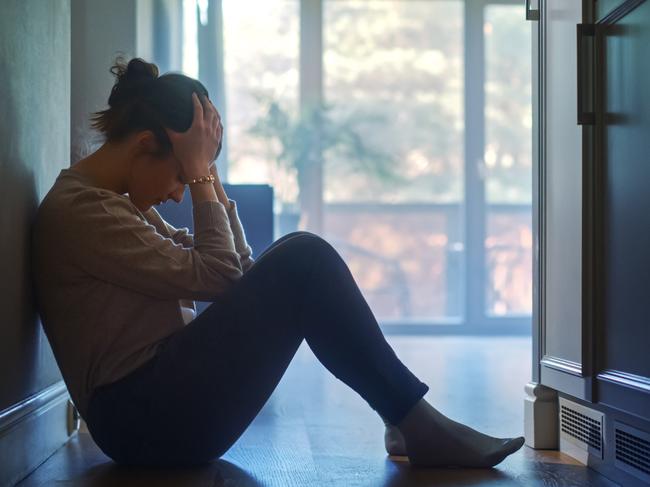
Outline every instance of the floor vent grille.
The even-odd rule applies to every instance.
[[[589,409],[579,404],[560,398],[560,431],[563,438],[578,446],[589,453],[597,456],[603,459],[603,414],[597,411]]]
[[[619,422],[615,422],[615,465],[625,471],[632,474],[645,481],[650,483],[650,434],[647,433]]]

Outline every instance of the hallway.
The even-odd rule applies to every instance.
[[[245,433],[224,457],[203,468],[156,471],[118,467],[97,448],[87,433],[77,435],[18,486],[25,487],[56,485],[75,486],[259,486],[350,486],[386,487],[434,485],[439,486],[611,486],[616,485],[557,451],[537,451],[525,447],[492,470],[434,469],[410,469],[405,459],[388,459],[383,446],[383,423],[359,396],[325,370],[317,361],[304,342],[274,394]],[[452,418],[494,436],[515,436],[523,434],[523,410],[524,386],[530,379],[530,339],[525,337],[408,337],[390,336],[389,341],[398,355],[431,389],[426,397],[438,409]]]

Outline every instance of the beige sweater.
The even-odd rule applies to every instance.
[[[160,341],[183,327],[196,311],[194,300],[213,301],[245,273],[253,263],[251,247],[247,244],[234,199],[229,210],[221,202],[205,201],[193,207],[194,235],[186,228],[176,229],[166,222],[153,207],[142,214],[127,196],[93,186],[86,177],[70,169],[63,169],[39,207],[33,224],[32,243],[32,268],[35,296],[41,321],[73,401],[84,418],[93,388],[116,380],[128,374],[153,356]],[[183,307],[191,309],[191,315],[182,312]]]

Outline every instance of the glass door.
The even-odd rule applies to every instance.
[[[269,183],[276,189],[276,237],[299,228],[300,195],[306,195],[322,216],[318,230],[343,256],[384,330],[399,333],[530,333],[532,302],[532,170],[531,29],[520,0],[413,0],[409,1],[329,0],[303,2],[299,0],[223,1],[223,37],[228,146],[227,177],[229,183]],[[320,142],[322,151],[308,177],[300,177],[299,163],[287,156],[299,142],[312,150],[304,137],[290,138],[305,128],[294,124],[304,105],[301,94],[307,92],[325,101]],[[322,37],[301,30],[321,26]],[[184,0],[195,9],[196,0]]]

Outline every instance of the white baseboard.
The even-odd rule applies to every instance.
[[[577,446],[573,443],[563,438],[560,438],[560,451],[565,454],[573,458],[573,459],[586,466],[588,466],[589,452]]]
[[[524,426],[526,445],[535,449],[550,449],[557,450],[559,446],[558,399],[557,392],[540,384],[530,382],[525,387],[526,396],[524,400]]]
[[[0,487],[12,486],[28,475],[69,439],[70,426],[69,419],[69,395],[64,383],[61,381],[5,410],[0,412]]]

